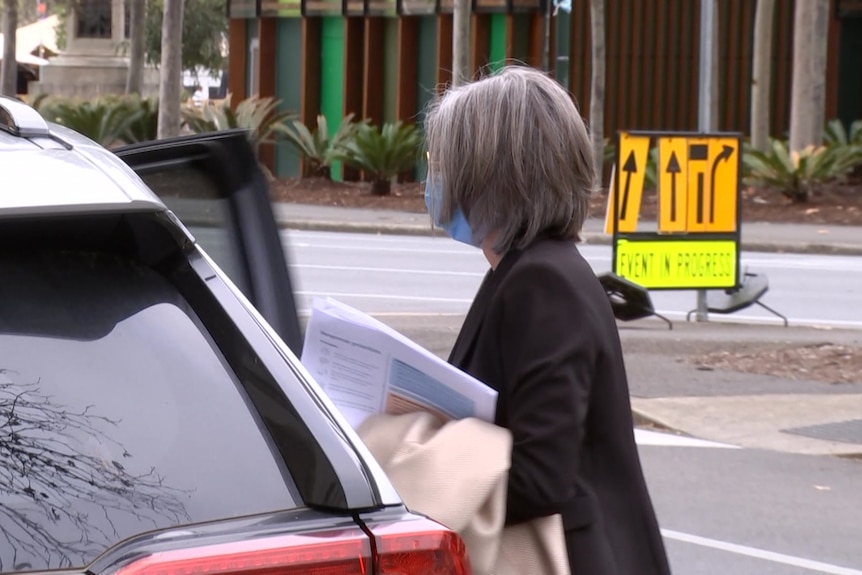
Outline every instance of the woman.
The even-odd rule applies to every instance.
[[[608,298],[576,246],[596,179],[588,132],[572,100],[561,86],[541,72],[523,67],[510,67],[474,83],[450,89],[429,111],[425,122],[429,153],[426,202],[436,224],[446,229],[455,239],[481,247],[491,267],[480,288],[448,360],[498,391],[496,423],[512,431],[513,445],[507,497],[508,525],[558,513],[562,514],[571,569],[574,575],[649,575],[670,573],[668,563],[636,449],[627,383],[618,333]]]

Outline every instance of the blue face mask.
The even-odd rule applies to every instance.
[[[460,207],[457,208],[451,219],[447,222],[440,222],[440,209],[443,199],[443,188],[442,179],[438,177],[430,169],[425,183],[424,194],[426,207],[435,225],[445,230],[452,239],[478,248],[482,243],[476,239],[470,226]]]

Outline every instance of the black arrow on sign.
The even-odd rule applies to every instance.
[[[697,176],[696,214],[696,220],[698,224],[703,223],[704,217],[704,203],[705,199],[704,180],[705,173],[698,171]],[[708,153],[709,147],[705,144],[691,144],[689,147],[689,161],[704,161],[708,160]]]
[[[715,207],[715,187],[716,173],[719,162],[729,160],[735,150],[732,146],[724,145],[722,150],[718,156],[714,160],[711,170],[710,201],[710,223],[714,223]]]
[[[673,150],[665,171],[671,175],[671,204],[670,212],[671,210],[670,218],[672,222],[676,222],[677,190],[676,186],[677,184],[677,174],[681,172],[681,168],[674,150]]]
[[[621,220],[625,220],[630,191],[630,186],[632,174],[637,172],[637,166],[634,151],[632,149],[621,170],[627,173],[622,199],[620,217]]]

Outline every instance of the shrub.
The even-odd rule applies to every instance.
[[[852,123],[848,132],[840,120],[834,119],[826,125],[824,132],[824,144],[831,148],[838,147],[842,147],[846,148],[845,152],[853,159],[854,167],[851,171],[852,175],[857,177],[862,176],[862,120],[857,120]]]
[[[659,148],[656,146],[651,147],[647,158],[647,162],[645,168],[645,181],[644,188],[648,190],[656,190],[658,187],[659,173],[658,169],[659,159]]]
[[[155,140],[158,136],[158,119],[159,107],[157,98],[142,98],[138,96],[128,96],[127,100],[130,106],[140,111],[129,125],[122,136],[122,140],[128,144]]]
[[[131,101],[121,97],[111,96],[89,100],[77,100],[52,97],[40,98],[33,102],[38,105],[38,110],[46,120],[63,125],[88,137],[103,146],[110,147],[123,143],[129,128],[143,117],[144,112]]]
[[[862,119],[854,121],[850,126],[849,133],[845,128],[841,121],[837,119],[832,119],[826,126],[824,130],[824,145],[831,146],[837,145],[844,146],[852,145],[857,146],[862,146]]]
[[[772,140],[769,148],[763,152],[746,146],[743,156],[746,183],[756,186],[772,186],[794,202],[806,202],[817,185],[842,178],[851,170],[858,161],[856,157],[857,150],[850,146],[810,146],[799,152],[789,152],[787,144],[779,140]]]
[[[382,128],[366,124],[359,125],[352,140],[346,144],[344,160],[347,164],[361,170],[371,178],[372,185],[371,192],[376,195],[389,195],[391,188],[391,180],[399,174],[413,168],[420,157],[422,138],[415,125],[397,122],[384,124]]]
[[[29,105],[38,111],[40,111],[42,107],[50,96],[49,94],[43,92],[33,96],[25,96],[25,101],[27,101]]]
[[[193,103],[186,103],[181,109],[183,120],[190,130],[196,133],[201,133],[234,129],[243,129],[247,131],[249,139],[254,145],[265,143],[273,143],[278,136],[286,132],[286,123],[295,117],[294,113],[277,111],[281,101],[271,98],[261,98],[254,96],[241,101],[234,110],[231,106],[231,95],[218,103],[208,102],[199,107]]]
[[[616,146],[614,142],[608,138],[605,137],[603,147],[603,164],[611,164],[615,161],[616,153]]]
[[[353,122],[353,113],[343,118],[333,137],[329,136],[326,118],[322,115],[317,116],[317,127],[313,133],[299,120],[292,121],[283,132],[285,138],[298,152],[303,158],[306,163],[306,169],[309,174],[331,179],[331,165],[345,157],[347,144],[353,139],[357,129],[357,124]]]

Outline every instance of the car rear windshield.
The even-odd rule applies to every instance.
[[[53,251],[0,252],[0,572],[84,566],[108,547],[134,534],[177,525],[295,507],[290,478],[235,376],[188,303],[167,280],[150,269],[122,257],[97,253]]]

